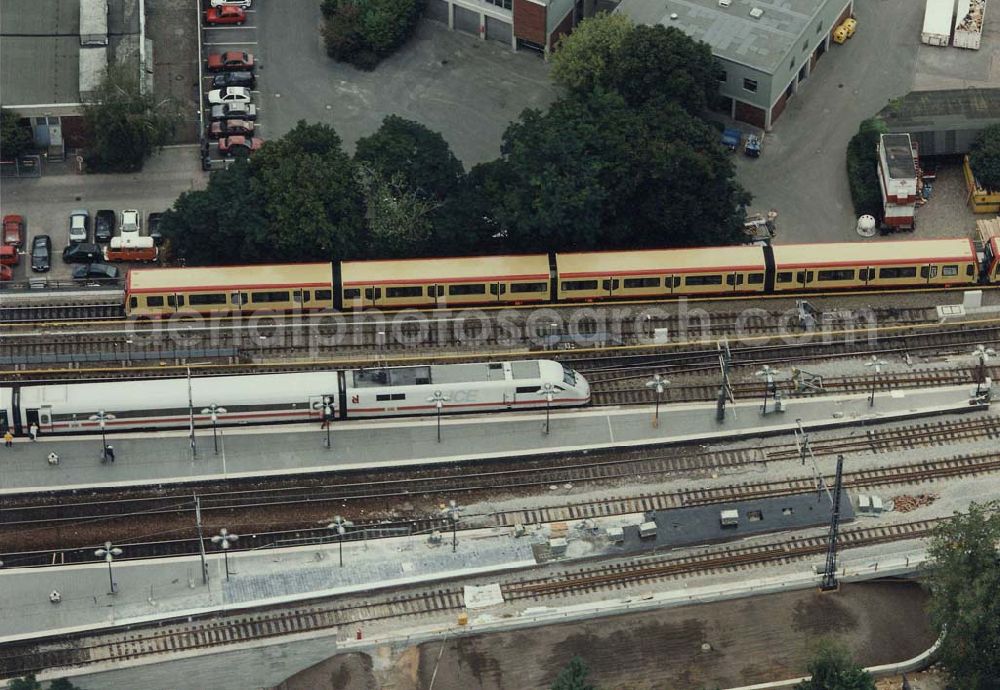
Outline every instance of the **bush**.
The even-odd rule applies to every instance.
[[[847,171],[853,204],[856,216],[871,215],[880,222],[884,216],[878,176],[878,157],[877,148],[881,134],[887,131],[885,123],[873,118],[862,122],[857,133],[848,144],[847,153]]]
[[[365,70],[373,69],[380,60],[390,55],[407,41],[412,34],[423,10],[423,0],[323,0],[321,9],[325,19],[323,34],[328,55],[339,61],[347,62]]]
[[[987,190],[1000,190],[1000,125],[993,125],[983,130],[972,146],[970,152],[970,165],[978,181]]]

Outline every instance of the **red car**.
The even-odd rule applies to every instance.
[[[214,139],[235,135],[248,136],[252,135],[254,131],[254,124],[252,121],[237,119],[231,119],[222,121],[214,122],[209,126],[208,133],[209,138]]]
[[[228,136],[219,140],[219,152],[223,155],[230,156],[239,153],[249,154],[250,152],[258,150],[263,145],[263,139],[255,137],[235,136]]]
[[[13,270],[8,266],[4,265],[0,265],[0,282],[5,281],[11,281],[13,278]]]
[[[242,8],[230,6],[208,8],[205,14],[205,23],[212,25],[231,24],[242,25],[246,20],[246,13]]]
[[[22,246],[24,239],[24,235],[25,225],[23,216],[17,215],[8,215],[3,217],[2,225],[3,227],[3,239],[2,244],[18,247]]]
[[[207,59],[207,70],[211,72],[236,71],[254,71],[255,65],[253,54],[241,51],[229,51],[221,54],[218,53],[210,54]]]

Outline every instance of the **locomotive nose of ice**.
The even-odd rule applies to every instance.
[[[589,382],[578,372],[576,372],[576,380],[577,378],[576,388],[579,393],[581,400],[586,401],[590,399],[591,391]]]

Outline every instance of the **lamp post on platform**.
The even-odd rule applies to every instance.
[[[545,429],[544,433],[548,435],[550,431],[550,407],[553,400],[554,399],[555,389],[551,382],[545,382],[537,392],[545,397],[546,403],[546,412]]]
[[[327,449],[331,448],[330,424],[333,418],[333,406],[334,398],[330,395],[324,395],[321,400],[313,402],[312,408],[321,413],[322,423],[321,428],[326,430],[325,446]]]
[[[662,395],[666,390],[666,386],[670,384],[670,381],[664,378],[659,374],[654,374],[653,378],[645,383],[646,387],[655,391],[656,398],[655,401],[655,409],[653,423],[653,428],[658,428],[658,417],[660,404]]]
[[[437,442],[441,443],[441,416],[443,405],[451,399],[438,390],[435,390],[431,396],[427,398],[427,402],[434,404],[436,408],[437,420]]]
[[[762,414],[767,415],[767,405],[769,394],[774,391],[775,387],[774,376],[780,372],[767,365],[763,365],[762,369],[756,372],[755,371],[755,376],[764,378],[765,384],[762,410]]]
[[[869,398],[869,406],[874,407],[875,396],[878,378],[882,367],[888,363],[883,360],[879,360],[877,356],[872,355],[870,361],[865,363],[865,367],[872,367],[873,371],[871,392]]]
[[[972,354],[978,360],[979,366],[977,374],[977,380],[976,397],[980,396],[982,392],[982,386],[986,379],[986,365],[989,359],[997,354],[993,348],[987,348],[981,344],[976,347]]]
[[[217,423],[219,414],[226,414],[227,410],[219,405],[213,403],[200,411],[202,415],[210,414],[212,423],[214,451],[218,456]]]
[[[228,565],[228,550],[232,544],[238,540],[239,536],[235,534],[230,534],[226,528],[222,528],[218,535],[212,536],[211,541],[223,550],[226,575],[227,582],[229,580],[230,572]]]
[[[112,567],[112,563],[114,558],[122,555],[123,551],[120,548],[113,546],[112,542],[107,541],[102,548],[97,549],[94,553],[96,557],[102,559],[107,563],[109,572],[110,595],[116,594],[115,585],[113,578]]]
[[[107,460],[108,455],[106,439],[106,423],[116,418],[114,414],[108,413],[103,410],[99,410],[96,414],[90,416],[89,420],[98,422],[101,433],[102,446],[101,453],[102,460]]]
[[[448,518],[452,525],[453,539],[453,554],[457,549],[457,523],[459,519],[459,515],[461,511],[461,507],[457,504],[455,500],[450,500],[447,506],[443,506],[441,510],[442,514]]]
[[[355,526],[353,522],[338,515],[333,518],[333,522],[326,526],[327,528],[334,531],[338,534],[339,552],[339,566],[343,568],[343,539],[347,531],[347,528]]]

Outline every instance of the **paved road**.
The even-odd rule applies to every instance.
[[[340,470],[453,462],[462,460],[511,457],[609,447],[625,447],[787,432],[795,427],[798,418],[807,429],[872,422],[967,408],[969,390],[965,386],[879,394],[874,407],[869,407],[867,396],[834,396],[789,400],[785,413],[761,416],[759,401],[743,402],[731,407],[725,424],[715,422],[715,404],[663,405],[658,428],[653,428],[651,407],[605,408],[553,412],[548,435],[545,431],[545,413],[510,413],[499,415],[462,416],[444,419],[438,444],[434,419],[347,422],[334,425],[331,450],[324,447],[326,435],[317,425],[225,430],[218,455],[214,455],[211,430],[199,430],[194,458],[185,431],[115,435],[116,465],[100,464],[100,437],[43,438],[33,443],[21,437],[1,456],[6,467],[0,478],[0,494],[100,486],[128,486],[336,471]],[[49,466],[46,457],[54,450],[61,459],[59,466]]]

